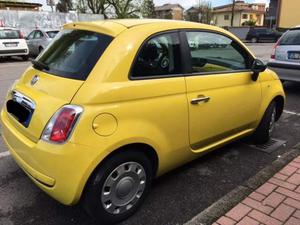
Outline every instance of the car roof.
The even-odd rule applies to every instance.
[[[64,25],[64,28],[69,29],[77,27],[79,29],[86,29],[98,31],[103,33],[103,32],[114,37],[116,37],[118,34],[127,29],[138,26],[145,26],[151,24],[155,25],[160,24],[167,25],[170,29],[174,28],[175,29],[179,27],[184,28],[191,28],[206,29],[218,31],[225,31],[222,29],[217,27],[199,23],[183,21],[175,20],[152,19],[112,19],[110,20],[105,20],[89,22],[77,22],[71,23]]]

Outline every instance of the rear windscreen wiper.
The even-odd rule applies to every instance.
[[[46,64],[45,63],[34,60],[31,60],[32,63],[36,69],[45,70],[49,70],[49,66]]]

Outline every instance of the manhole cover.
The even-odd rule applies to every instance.
[[[278,149],[280,147],[285,145],[286,143],[286,141],[275,139],[270,139],[270,141],[264,144],[260,145],[248,145],[251,147],[257,150],[259,150],[267,153],[271,153]]]

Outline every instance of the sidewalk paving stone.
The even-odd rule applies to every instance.
[[[226,213],[213,224],[218,225],[231,225],[229,224],[238,225],[300,225],[300,176],[299,172],[300,166],[300,157],[297,157],[280,171],[277,173],[265,183],[259,187],[243,200]]]

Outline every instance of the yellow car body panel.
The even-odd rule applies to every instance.
[[[254,131],[271,101],[278,96],[284,97],[284,92],[281,84],[276,74],[269,70],[261,73],[257,82],[251,79],[252,72],[242,72],[223,75],[195,76],[186,76],[158,79],[130,80],[129,74],[136,55],[144,41],[149,37],[158,33],[174,30],[187,29],[192,30],[197,29],[218,32],[228,36],[236,41],[246,49],[248,48],[230,33],[219,28],[196,23],[173,21],[149,20],[107,20],[109,21],[72,23],[64,26],[65,29],[80,29],[98,32],[110,35],[114,38],[92,70],[87,80],[83,81],[62,78],[38,71],[30,67],[12,88],[22,93],[35,101],[37,107],[28,129],[22,126],[3,107],[1,118],[4,139],[17,162],[37,185],[54,198],[62,203],[69,205],[77,203],[81,197],[85,186],[91,174],[104,159],[115,151],[127,145],[138,143],[153,147],[158,158],[157,176],[161,175],[195,158],[208,151]],[[69,140],[63,144],[51,144],[40,139],[41,134],[47,122],[56,111],[65,104],[71,104],[83,106],[84,111]],[[202,95],[210,97],[209,103],[196,106],[189,104],[193,99]],[[29,85],[34,74],[39,74],[40,79],[36,86]],[[7,99],[11,98],[8,93]],[[236,108],[237,104],[241,109]]]

